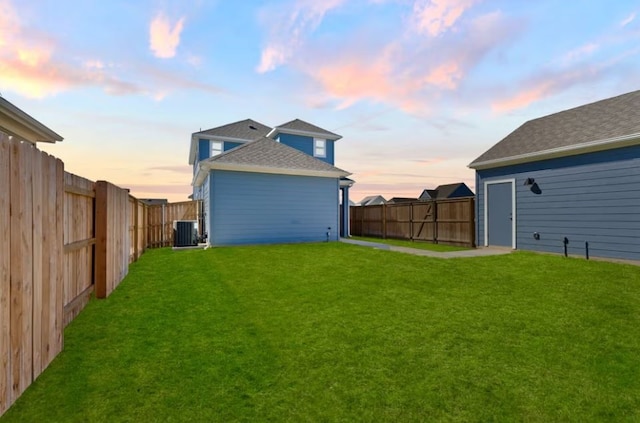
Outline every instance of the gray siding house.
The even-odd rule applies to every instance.
[[[471,163],[469,167],[476,170],[476,215],[478,245],[503,246],[520,249],[561,253],[566,245],[569,254],[584,255],[588,249],[591,256],[640,260],[640,90],[578,107],[526,122]]]

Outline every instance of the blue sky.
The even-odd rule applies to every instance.
[[[354,0],[210,1],[63,1],[0,0],[0,94],[65,137],[64,142],[42,148],[62,159],[68,171],[93,179],[105,179],[131,190],[137,197],[165,197],[178,202],[190,194],[191,170],[187,163],[190,133],[250,117],[271,127],[298,118],[343,135],[336,148],[336,165],[353,173],[352,199],[358,200],[367,195],[418,196],[422,189],[464,180],[473,189],[473,173],[466,165],[527,120],[640,88],[640,3],[633,1]]]

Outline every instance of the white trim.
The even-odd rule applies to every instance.
[[[19,139],[34,144],[38,142],[42,142],[53,143],[62,141],[64,138],[4,98],[0,96],[0,130],[10,136],[14,136]]]
[[[344,171],[327,171],[303,169],[296,169],[276,168],[264,166],[252,165],[243,165],[232,163],[204,162],[199,163],[199,169],[194,176],[192,183],[193,186],[201,186],[209,171],[214,170],[219,170],[258,173],[275,174],[299,176],[307,176],[333,178],[347,177],[352,174]]]
[[[224,141],[218,140],[209,140],[210,148],[209,157],[214,157],[223,153],[225,145]],[[219,147],[214,150],[214,145]]]
[[[504,158],[488,160],[469,164],[468,167],[473,169],[480,170],[543,160],[570,156],[587,153],[607,150],[640,144],[640,133],[636,133],[628,135],[574,145],[566,146],[540,151],[512,156]]]
[[[313,140],[313,157],[326,158],[327,156],[327,140],[324,138],[318,138],[314,137]],[[321,146],[322,154],[318,154],[319,144],[323,145]]]
[[[484,245],[485,247],[489,246],[488,237],[488,185],[504,183],[511,183],[512,185],[512,248],[516,250],[516,217],[517,219],[516,210],[516,181],[515,177],[510,179],[504,179],[484,181],[484,197],[483,201],[484,205]]]
[[[274,127],[267,135],[268,138],[272,138],[274,136],[279,133],[283,133],[288,134],[319,138],[323,138],[327,140],[336,141],[342,138],[342,136],[336,134],[332,135],[328,133],[321,133],[299,130],[292,129],[286,128]]]

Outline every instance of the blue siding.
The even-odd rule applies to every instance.
[[[289,134],[279,134],[278,138],[281,143],[297,149],[313,157],[314,149],[314,142],[313,137],[309,137]],[[322,158],[317,156],[317,158],[334,166],[334,147],[335,141],[330,140],[326,140],[326,157]]]
[[[210,157],[210,141],[206,139],[199,139],[198,144],[198,150],[197,154],[198,160],[199,161],[206,159]]]
[[[238,146],[242,145],[242,143],[233,142],[227,141],[225,141],[223,145],[223,151],[227,151],[232,149]]]
[[[209,229],[210,243],[214,245],[228,245],[327,241],[327,228],[331,227],[330,240],[334,241],[338,239],[339,206],[338,201],[339,179],[312,177],[224,171],[211,171],[210,176],[210,211],[211,222]]]
[[[484,241],[484,183],[489,180],[516,178],[516,243],[518,249],[553,252],[563,252],[562,239],[568,237],[568,253],[582,255],[585,251],[585,242],[589,242],[589,249],[592,256],[640,260],[640,146],[625,148],[480,171],[477,172],[477,200],[478,244],[482,245]],[[525,178],[534,178],[536,185],[524,186]],[[540,234],[540,240],[533,239],[534,231]]]

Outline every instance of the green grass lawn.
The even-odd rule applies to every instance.
[[[65,332],[65,350],[0,420],[5,422],[287,421],[291,422],[532,421],[640,421],[640,269],[634,266],[524,253],[502,256],[440,260],[338,243],[321,244],[226,248],[187,251],[151,250],[132,266],[129,275],[108,300],[93,300]]]
[[[446,252],[468,250],[469,248],[440,244],[436,244],[425,242],[406,240],[391,239],[387,238],[386,239],[378,238],[366,237],[352,236],[351,239],[379,243],[396,246],[420,249],[439,252]]]

